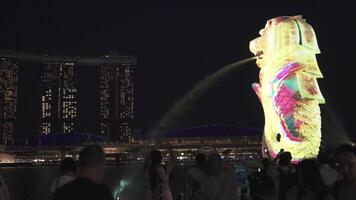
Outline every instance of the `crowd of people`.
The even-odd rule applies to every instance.
[[[249,184],[249,193],[240,192],[234,171],[230,166],[225,166],[221,157],[218,153],[211,153],[210,155],[196,154],[196,165],[187,170],[186,189],[184,199],[193,200],[234,200],[238,199],[243,200],[343,200],[356,200],[356,147],[346,144],[338,147],[334,153],[325,152],[321,152],[316,159],[308,159],[302,160],[296,164],[291,163],[292,157],[290,152],[282,150],[273,161],[266,158],[262,160],[263,168],[256,171],[248,176]],[[150,157],[152,161],[147,165],[146,169],[149,179],[149,199],[173,200],[169,187],[169,175],[175,162],[175,156],[171,154],[171,161],[165,166],[160,164],[162,159],[160,152],[154,150]],[[183,199],[182,195],[178,195],[177,199]],[[160,185],[160,189],[156,188]]]
[[[281,152],[272,162],[265,158],[263,161],[263,168],[261,172],[255,173],[251,176],[251,199],[256,200],[268,200],[272,199],[279,200],[349,200],[356,199],[356,147],[346,144],[337,148],[333,154],[326,152],[320,152],[317,159],[305,159],[296,164],[291,164],[292,155],[288,152]]]
[[[346,144],[337,148],[334,153],[321,152],[316,159],[305,159],[294,165],[291,161],[293,155],[289,152],[281,151],[273,161],[266,158],[262,160],[262,167],[248,176],[249,192],[241,192],[236,176],[236,171],[233,166],[224,164],[221,156],[214,151],[208,154],[200,153],[196,154],[196,165],[186,170],[185,191],[174,197],[171,191],[171,173],[176,165],[176,157],[173,151],[169,151],[170,159],[163,164],[161,151],[155,150],[151,151],[146,160],[144,167],[147,185],[147,192],[142,199],[155,200],[253,200],[356,200],[356,147]],[[108,187],[101,183],[105,169],[105,154],[102,148],[96,145],[91,145],[86,147],[81,151],[77,162],[70,158],[66,158],[61,162],[60,169],[61,175],[55,179],[50,187],[52,194],[52,200],[75,200],[79,199],[94,200],[112,200],[118,197],[113,197]],[[0,200],[10,200],[9,191],[5,182],[0,175]]]

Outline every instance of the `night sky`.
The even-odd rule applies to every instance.
[[[123,54],[137,56],[138,65],[135,70],[135,127],[138,131],[152,128],[176,100],[189,91],[196,82],[225,65],[251,56],[248,47],[249,41],[258,36],[258,32],[265,24],[266,20],[277,16],[302,14],[315,29],[322,54],[317,57],[324,77],[319,83],[328,104],[322,106],[324,126],[340,127],[350,134],[355,135],[354,116],[356,112],[354,95],[356,83],[354,75],[356,65],[353,60],[356,42],[356,26],[353,6],[335,2],[329,3],[322,1],[284,1],[280,3],[271,3],[277,1],[247,1],[250,3],[222,3],[226,1],[172,1],[166,0],[158,1],[137,1],[133,0],[121,1],[112,0],[88,1],[71,0],[21,1],[12,0],[0,2],[0,49],[36,53],[44,53],[58,55],[101,56],[112,50],[117,50]],[[199,102],[179,127],[187,127],[202,124],[228,124],[252,127],[263,127],[264,120],[261,106],[250,85],[258,80],[258,69],[254,63],[249,63],[243,68],[227,76],[225,80],[212,88]],[[19,103],[19,121],[22,130],[18,135],[34,134],[38,130],[39,102],[39,88],[40,66],[26,65],[20,70]],[[80,131],[94,131],[93,124],[97,119],[97,110],[90,108],[97,103],[97,69],[80,67],[79,84],[81,89],[79,111],[81,124]]]

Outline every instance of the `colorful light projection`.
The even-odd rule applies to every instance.
[[[321,140],[321,120],[319,104],[326,103],[318,87],[317,78],[323,78],[322,74],[319,69],[315,54],[319,54],[320,52],[314,30],[301,16],[284,16],[271,19],[267,21],[265,28],[260,31],[261,36],[255,39],[250,42],[250,51],[257,55],[261,55],[256,63],[260,69],[259,79],[261,83],[254,83],[252,86],[263,106],[265,118],[264,138],[263,144],[267,154],[274,159],[281,149],[291,152],[294,162],[306,158],[316,157],[318,153]]]

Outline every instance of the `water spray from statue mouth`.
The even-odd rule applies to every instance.
[[[224,66],[214,73],[206,76],[205,78],[196,84],[194,86],[187,94],[173,104],[173,105],[169,110],[150,132],[149,135],[151,139],[157,139],[158,135],[168,130],[173,128],[177,128],[188,112],[193,109],[194,105],[200,97],[204,95],[212,86],[216,84],[226,76],[235,70],[239,69],[240,66],[257,59],[261,59],[262,57],[263,51],[258,51],[255,56],[238,61],[229,65]]]
[[[254,55],[258,58],[256,59],[262,59],[263,57],[263,51],[261,50],[259,51]]]
[[[242,65],[260,58],[263,53],[259,53],[259,54],[253,57],[247,58],[223,67],[214,73],[207,76],[202,80],[196,84],[194,86],[187,94],[173,104],[171,108],[164,116],[156,125],[153,130],[149,132],[149,138],[155,140],[161,135],[158,135],[171,128],[175,128],[181,121],[189,112],[195,105],[194,102],[204,95],[208,90],[211,86],[215,85],[218,81],[222,79],[228,74],[232,72]],[[113,195],[117,200],[124,198],[127,188],[132,187],[132,183],[134,176],[129,176],[120,180],[116,185],[113,191]],[[138,154],[143,154],[144,156],[151,147],[143,146],[138,149]],[[125,173],[133,175],[136,174],[134,169],[131,169]]]

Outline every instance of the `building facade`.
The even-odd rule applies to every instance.
[[[134,116],[134,91],[133,87],[134,69],[134,62],[128,63],[106,64],[101,67],[100,82],[99,90],[100,96],[100,117],[99,134],[114,142],[116,140],[128,142],[132,140],[132,127]]]
[[[53,133],[71,133],[76,130],[77,120],[77,105],[78,101],[76,76],[76,67],[74,63],[65,63],[61,64],[55,63],[45,63],[43,67],[41,87],[41,112],[40,129],[40,133],[45,135]]]
[[[116,141],[127,142],[132,141],[133,135],[134,105],[134,68],[136,64],[136,58],[131,56],[113,55],[101,57],[56,56],[10,52],[0,52],[0,131],[0,143],[14,143],[14,128],[15,116],[17,108],[17,95],[18,69],[17,64],[11,61],[21,62],[21,65],[26,65],[30,63],[41,65],[40,95],[38,104],[33,106],[40,106],[39,122],[36,131],[43,135],[58,133],[69,133],[80,132],[82,128],[79,118],[78,67],[95,67],[100,69],[98,88],[93,89],[93,95],[99,94],[98,103],[95,104],[94,110],[99,109],[98,115],[93,115],[94,118],[99,117],[98,124],[84,130],[97,133],[99,136],[103,136],[109,141]],[[38,98],[38,95],[32,98]]]
[[[6,58],[1,58],[0,63],[0,143],[5,144],[10,144],[14,143],[14,127],[16,116],[17,106],[18,72],[18,68],[17,64]]]

